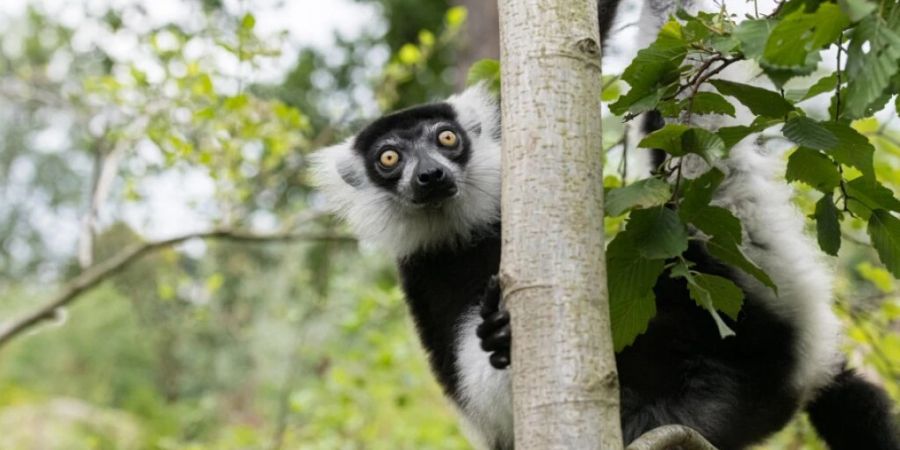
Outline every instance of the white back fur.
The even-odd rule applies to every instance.
[[[824,255],[804,231],[804,218],[791,201],[792,191],[783,179],[782,153],[755,134],[747,137],[731,149],[727,158],[714,164],[727,175],[714,197],[713,204],[727,208],[741,220],[743,229],[742,251],[770,276],[778,288],[777,296],[754,278],[742,273],[740,283],[752,296],[761,300],[765,306],[796,329],[795,351],[798,361],[791,382],[805,398],[829,382],[839,369],[842,358],[838,346],[840,339],[840,324],[833,312],[833,274],[823,261]],[[642,12],[640,35],[654,38],[660,26],[676,8],[676,2],[669,0],[648,0]],[[743,106],[738,104],[738,117],[734,119],[724,116],[694,116],[692,124],[709,129],[746,122],[752,118]],[[727,69],[718,77],[757,85],[760,80],[747,79],[756,71],[747,65]],[[710,167],[696,155],[687,155],[684,161],[683,173],[688,178],[699,176]],[[687,0],[681,5],[690,11],[719,9],[712,0]]]
[[[371,183],[364,172],[363,159],[352,149],[353,137],[337,145],[318,151],[313,157],[315,183],[326,198],[327,207],[345,220],[361,240],[371,243],[399,257],[436,245],[466,242],[474,232],[488,227],[499,220],[500,196],[500,144],[496,137],[499,133],[499,115],[495,97],[480,83],[446,100],[457,112],[457,119],[467,132],[471,142],[471,155],[465,169],[457,179],[459,194],[446,202],[438,209],[413,207],[402,202],[389,192]],[[341,177],[341,171],[353,171],[360,185],[352,186]]]

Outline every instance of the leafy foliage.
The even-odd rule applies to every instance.
[[[649,181],[628,191],[623,188],[611,190],[613,216],[630,210],[624,233],[644,259],[665,258],[673,264],[672,275],[686,278],[694,301],[709,311],[723,337],[730,333],[719,312],[734,318],[741,305],[738,287],[712,275],[692,272],[692,264],[681,253],[686,247],[684,230],[691,228],[714,257],[747,273],[775,291],[777,287],[769,276],[744,254],[741,222],[727,210],[710,204],[723,175],[715,168],[691,181],[681,176],[684,155],[698,155],[708,162],[727,153],[731,147],[751,135],[781,126],[780,135],[799,147],[788,160],[786,180],[802,182],[823,193],[812,213],[821,249],[834,256],[841,247],[842,222],[866,218],[873,246],[895,276],[895,218],[889,211],[898,211],[900,203],[878,178],[875,169],[875,146],[849,120],[867,117],[883,107],[897,87],[892,81],[900,62],[896,40],[900,9],[895,3],[876,9],[863,0],[838,2],[794,0],[784,3],[770,16],[749,18],[739,23],[724,10],[693,15],[681,10],[666,24],[656,41],[641,51],[621,77],[631,87],[609,109],[627,120],[639,113],[653,109],[674,120],[644,138],[638,146],[664,151],[670,158],[655,174],[659,180],[675,182],[670,197],[663,201],[661,188],[651,202],[621,202],[638,194]],[[732,64],[753,59],[777,90],[718,78],[719,74]],[[750,122],[732,124],[712,132],[696,125],[691,117],[708,113],[741,118],[726,96],[736,101],[752,114]],[[806,87],[786,89],[786,84],[816,71],[827,49],[837,48],[838,71],[821,77]],[[829,92],[832,96],[829,120],[815,120],[803,101]],[[627,332],[616,335],[632,337],[647,326],[632,319]],[[631,342],[616,342],[619,349]],[[614,304],[625,300],[612,298]]]

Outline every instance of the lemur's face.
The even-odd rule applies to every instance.
[[[389,192],[404,204],[414,207],[442,205],[445,201],[458,195],[460,191],[458,183],[462,181],[465,169],[471,154],[471,141],[464,128],[458,123],[455,111],[449,104],[441,103],[415,107],[385,116],[372,123],[358,134],[352,146],[364,161],[366,175],[373,184]]]

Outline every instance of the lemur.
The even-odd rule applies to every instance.
[[[889,400],[881,390],[843,367],[838,346],[839,324],[832,311],[832,276],[822,262],[819,250],[803,232],[803,218],[791,205],[789,187],[774,177],[778,162],[750,136],[735,146],[727,159],[715,163],[726,175],[713,202],[732,211],[742,222],[746,236],[742,250],[776,281],[778,295],[742,272],[711,258],[701,242],[693,241],[687,253],[696,270],[729,278],[743,289],[746,298],[739,319],[730,324],[736,335],[722,339],[709,315],[691,300],[684,281],[661,274],[655,287],[657,314],[644,334],[616,356],[621,388],[621,419],[626,444],[653,427],[678,423],[694,428],[721,450],[745,448],[782,428],[799,411],[805,408],[818,432],[834,450],[899,450],[900,445],[892,428]],[[460,414],[463,431],[477,448],[500,450],[513,449],[512,403],[509,372],[511,339],[508,313],[500,305],[501,292],[496,280],[500,259],[500,125],[498,101],[484,86],[476,85],[441,102],[414,107],[380,117],[344,142],[317,152],[314,163],[317,182],[329,205],[363,239],[394,253],[405,297],[436,378]],[[649,0],[641,22],[653,36],[672,8],[671,3]],[[605,36],[618,0],[600,0],[600,28]]]

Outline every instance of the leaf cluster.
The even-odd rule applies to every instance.
[[[788,160],[786,180],[802,182],[822,192],[814,214],[819,245],[827,254],[836,255],[841,245],[841,223],[849,216],[868,221],[867,231],[882,262],[895,277],[900,278],[900,201],[877,179],[873,161],[875,148],[854,126],[854,121],[872,116],[900,89],[900,5],[888,2],[877,5],[866,0],[842,0],[836,3],[816,0],[788,0],[769,16],[748,17],[741,21],[723,9],[715,13],[678,11],[662,28],[654,43],[640,51],[621,77],[631,88],[608,107],[627,120],[649,111],[658,111],[669,124],[646,136],[637,146],[665,152],[669,156],[653,178],[608,191],[607,213],[613,217],[628,213],[626,228],[611,241],[608,254],[609,287],[615,347],[620,351],[644,331],[655,313],[653,289],[660,274],[683,279],[693,300],[710,312],[724,338],[732,332],[719,313],[736,320],[744,295],[732,281],[698,271],[685,254],[691,240],[699,241],[713,257],[739,269],[777,292],[773,280],[741,251],[743,240],[740,220],[727,210],[710,204],[724,174],[714,167],[694,180],[682,179],[682,156],[693,154],[709,162],[727,155],[733,146],[751,136],[780,126],[780,136],[798,146]],[[730,65],[751,60],[776,90],[728,80],[719,77]],[[713,130],[696,125],[695,116],[705,115],[737,117],[736,104],[749,111],[751,120]],[[836,69],[803,89],[786,89],[787,82],[814,74],[824,56],[836,54]],[[816,120],[809,112],[804,101],[823,94],[832,95],[828,120]]]

